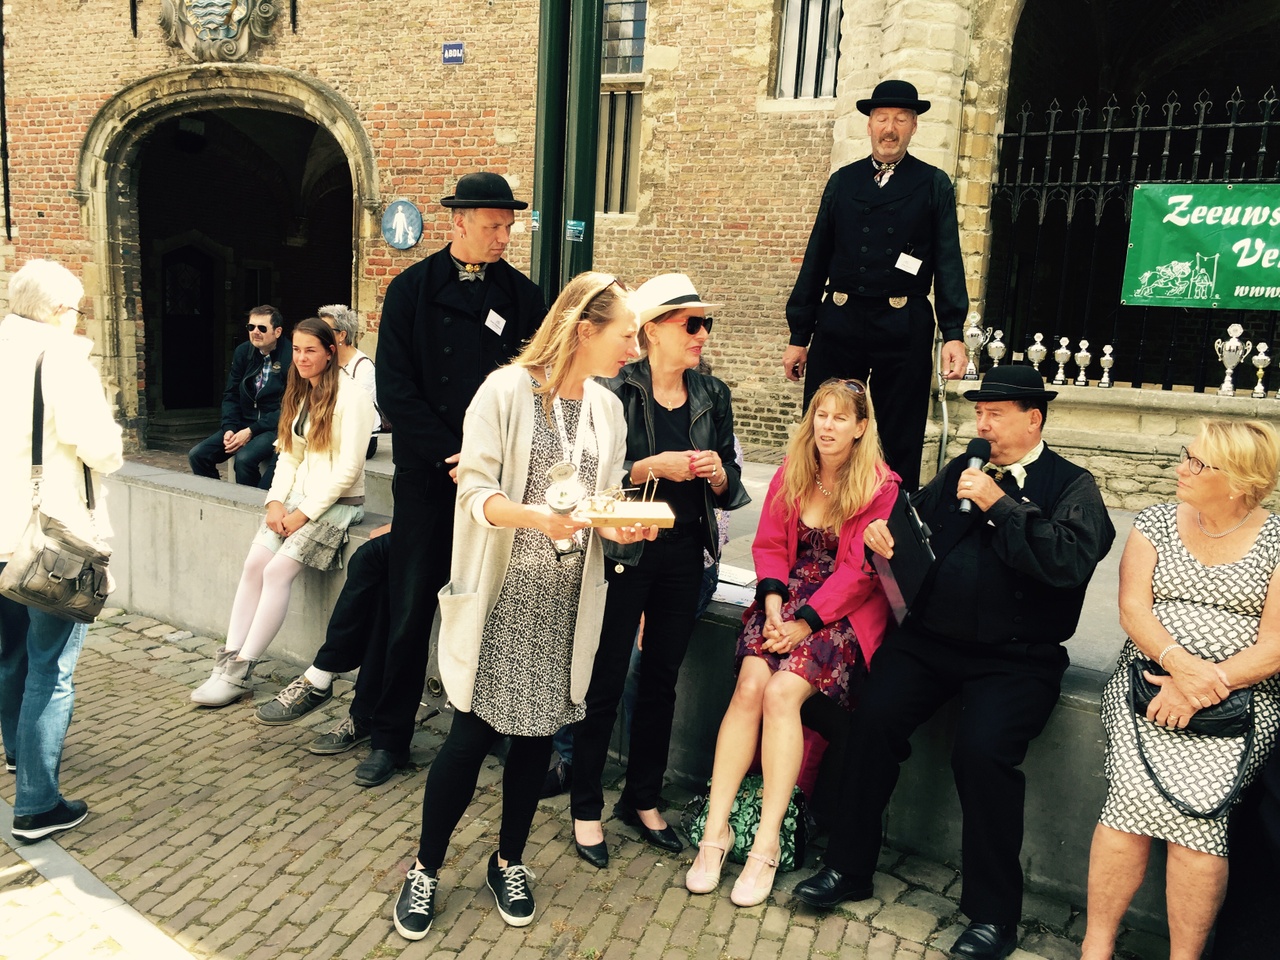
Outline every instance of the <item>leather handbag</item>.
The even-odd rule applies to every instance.
[[[1236,690],[1218,704],[1196,711],[1185,728],[1170,728],[1176,733],[1222,738],[1243,738],[1240,754],[1233,780],[1218,803],[1208,810],[1195,808],[1166,789],[1149,760],[1143,742],[1140,718],[1144,718],[1150,702],[1159,693],[1159,687],[1146,679],[1144,671],[1159,675],[1167,675],[1155,662],[1139,658],[1129,662],[1129,701],[1138,753],[1145,770],[1161,795],[1183,815],[1198,819],[1217,819],[1228,813],[1241,792],[1254,749],[1254,702],[1251,689]]]
[[[1197,711],[1190,719],[1185,730],[1190,733],[1213,737],[1243,737],[1253,726],[1252,699],[1252,690],[1247,688],[1234,691],[1218,703]],[[1139,658],[1131,661],[1129,668],[1133,707],[1136,714],[1145,716],[1150,703],[1160,693],[1160,687],[1147,679],[1145,673],[1167,676],[1166,672],[1153,661]]]
[[[40,510],[43,448],[43,427],[42,354],[37,358],[34,379],[32,440],[32,516],[9,560],[0,573],[0,594],[14,601],[66,620],[85,623],[92,622],[101,611],[114,585],[109,572],[110,547],[97,538],[87,540],[73,532],[64,523]],[[85,501],[92,521],[94,504],[91,470],[83,463],[85,486]]]

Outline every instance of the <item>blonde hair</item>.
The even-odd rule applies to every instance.
[[[815,440],[814,421],[818,407],[829,401],[867,425],[864,432],[854,443],[850,456],[839,468],[835,485],[826,501],[822,521],[823,528],[837,531],[872,499],[889,475],[889,469],[883,458],[871,397],[867,388],[861,381],[827,380],[816,391],[797,430],[789,442],[782,483],[772,505],[778,517],[787,523],[796,519],[818,479],[819,463]]]
[[[534,392],[542,396],[544,410],[549,417],[552,403],[567,382],[574,355],[582,341],[579,322],[590,322],[597,331],[621,316],[620,311],[628,310],[626,285],[611,275],[595,272],[585,272],[572,278],[559,295],[536,332],[518,356],[511,362],[526,367],[542,366],[549,368],[549,377]]]
[[[1231,485],[1239,489],[1246,507],[1251,509],[1259,503],[1275,488],[1280,467],[1280,441],[1274,428],[1269,423],[1253,420],[1203,419],[1197,441],[1198,453],[1205,462],[1222,472]]]
[[[334,331],[317,316],[299,321],[292,335],[305,334],[317,338],[330,356],[329,363],[321,375],[319,384],[314,386],[298,372],[298,368],[291,363],[279,415],[277,445],[281,452],[291,453],[293,448],[293,423],[304,404],[308,407],[308,421],[305,429],[309,447],[318,452],[328,451],[332,460],[332,415],[337,399],[341,369],[337,356],[337,346]]]

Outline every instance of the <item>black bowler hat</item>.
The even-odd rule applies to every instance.
[[[964,397],[971,401],[986,401],[1051,400],[1057,396],[1057,391],[1045,390],[1043,378],[1033,367],[1022,364],[1011,364],[992,368],[985,376],[979,389],[965,392]]]
[[[440,204],[450,208],[488,208],[522,210],[530,206],[527,202],[515,200],[509,184],[505,178],[497,174],[488,172],[478,172],[465,175],[458,180],[454,195],[441,199]]]
[[[857,110],[868,116],[875,108],[903,108],[912,110],[919,115],[930,110],[931,102],[919,99],[917,90],[913,84],[900,80],[884,80],[875,87],[871,98],[856,101]]]

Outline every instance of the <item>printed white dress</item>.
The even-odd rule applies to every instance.
[[[1153,576],[1154,614],[1174,639],[1196,655],[1218,662],[1254,644],[1269,582],[1280,561],[1280,517],[1269,515],[1250,551],[1238,562],[1205,566],[1187,551],[1176,528],[1177,504],[1161,504],[1142,511],[1133,524],[1156,548],[1157,561]],[[1100,819],[1103,824],[1123,832],[1164,839],[1201,852],[1226,857],[1228,815],[1210,820],[1185,816],[1161,795],[1141,762],[1129,700],[1128,664],[1141,654],[1131,640],[1125,643],[1116,670],[1103,691],[1102,716],[1107,734],[1106,771],[1109,790]],[[1167,791],[1197,810],[1211,810],[1224,798],[1236,773],[1244,742],[1242,738],[1211,738],[1163,728],[1139,716],[1137,725],[1147,757]],[[1255,745],[1246,772],[1246,784],[1256,776],[1274,747],[1280,722],[1280,678],[1272,677],[1255,685]]]
[[[484,626],[471,710],[501,734],[525,736],[550,736],[562,726],[579,721],[585,714],[585,706],[570,700],[570,680],[574,634],[584,563],[582,552],[558,559],[551,541],[540,531],[523,528],[516,530],[511,555],[499,596]],[[534,395],[529,401],[537,406],[528,477],[523,499],[526,504],[543,503],[549,482],[545,473],[565,459],[556,429],[547,423],[540,396]],[[587,489],[595,489],[598,461],[593,439],[585,444],[578,477]],[[583,401],[560,399],[568,436],[576,436]],[[595,536],[588,529],[579,536]]]

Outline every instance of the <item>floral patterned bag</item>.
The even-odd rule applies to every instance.
[[[751,850],[760,821],[764,778],[760,775],[747,775],[742,781],[729,814],[729,824],[735,835],[734,847],[728,852],[728,858],[735,863],[745,864],[747,852]],[[805,794],[799,787],[795,787],[781,826],[780,837],[781,847],[779,870],[786,872],[803,866],[809,831]],[[696,846],[702,839],[707,815],[708,793],[704,792],[689,802],[684,811],[683,827],[691,842]]]

